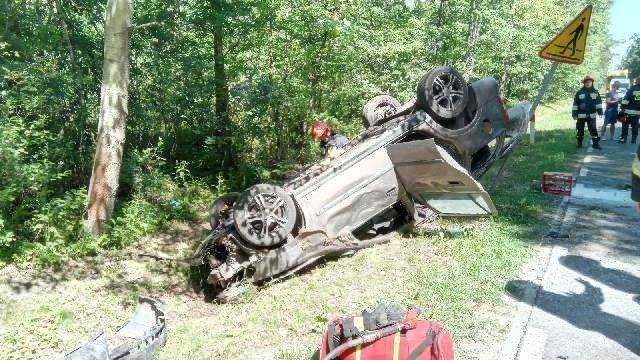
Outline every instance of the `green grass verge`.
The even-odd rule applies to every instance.
[[[538,135],[535,146],[525,140],[510,159],[503,180],[493,189],[489,189],[499,163],[482,179],[498,208],[498,215],[492,218],[443,220],[442,226],[458,226],[465,229],[464,236],[457,238],[420,234],[398,238],[390,243],[361,251],[350,257],[325,262],[302,274],[260,289],[248,284],[241,300],[234,304],[210,304],[189,295],[189,290],[174,289],[176,285],[186,287],[185,274],[171,274],[159,264],[142,271],[155,280],[153,287],[140,286],[140,280],[127,280],[137,285],[128,290],[121,287],[122,275],[109,263],[99,278],[71,280],[46,293],[13,301],[0,292],[0,323],[4,328],[0,335],[0,358],[14,354],[48,354],[44,349],[53,348],[59,352],[72,349],[80,340],[92,337],[98,323],[109,329],[124,321],[128,311],[115,311],[119,304],[126,304],[129,310],[135,294],[141,292],[156,294],[166,305],[170,331],[167,344],[158,356],[162,359],[186,358],[247,359],[309,359],[317,348],[327,316],[334,314],[348,314],[385,302],[419,305],[424,311],[422,316],[438,320],[453,332],[457,346],[457,358],[467,359],[478,355],[473,344],[499,341],[492,336],[499,321],[504,284],[516,274],[523,263],[529,258],[545,227],[542,215],[552,211],[557,199],[539,193],[539,180],[544,171],[569,171],[575,152],[573,122],[569,114],[570,103],[564,102],[552,107],[540,108],[537,115]],[[47,323],[50,331],[35,331]]]

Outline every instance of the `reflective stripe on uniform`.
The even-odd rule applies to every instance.
[[[624,111],[626,114],[633,115],[640,115],[640,110],[625,109]]]
[[[363,317],[353,317],[354,325],[358,330],[362,332],[365,328],[364,329]],[[361,344],[357,344],[355,350],[355,360],[362,360],[361,357],[361,352],[362,352],[361,348]]]
[[[629,103],[629,101],[625,99],[624,98],[621,102],[622,105],[628,105]]]
[[[577,111],[578,110],[578,106],[574,106],[573,105],[572,110]]]
[[[632,173],[636,176],[640,177],[640,160],[636,156],[632,165]]]
[[[602,109],[602,105],[603,104],[600,103],[596,104],[596,109]]]
[[[587,116],[586,114],[578,114],[577,118],[578,117],[580,119],[585,118],[586,120]]]
[[[396,332],[394,337],[393,350],[393,360],[399,360],[400,348],[400,340],[401,340],[399,332]]]
[[[597,116],[597,114],[595,113],[593,113],[589,115],[589,117],[595,119]]]

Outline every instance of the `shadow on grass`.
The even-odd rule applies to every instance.
[[[51,266],[43,268],[29,268],[24,271],[19,268],[5,270],[0,276],[0,281],[8,286],[12,293],[17,294],[33,291],[35,289],[50,291],[54,290],[63,283],[73,280],[101,280],[100,288],[114,294],[129,294],[128,298],[135,304],[138,293],[159,297],[170,295],[184,295],[196,298],[202,297],[203,289],[196,287],[194,281],[189,280],[196,276],[188,263],[188,257],[192,255],[208,229],[203,227],[198,223],[179,223],[167,232],[150,236],[121,249],[101,252],[97,255],[69,261],[61,266]]]

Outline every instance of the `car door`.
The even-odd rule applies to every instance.
[[[387,146],[387,153],[393,164],[398,179],[406,190],[413,198],[442,215],[459,216],[489,215],[496,212],[495,206],[487,193],[479,183],[441,147],[435,144],[434,139],[428,139],[392,144]]]

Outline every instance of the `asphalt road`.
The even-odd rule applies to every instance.
[[[636,145],[629,144],[623,145],[604,140],[602,151],[586,148],[576,176],[577,180],[572,196],[565,200],[566,210],[562,215],[558,230],[550,240],[543,259],[538,280],[513,280],[507,286],[507,292],[521,305],[514,319],[523,319],[520,332],[511,340],[513,349],[506,358],[514,359],[640,359],[640,216],[630,198],[630,168]]]

